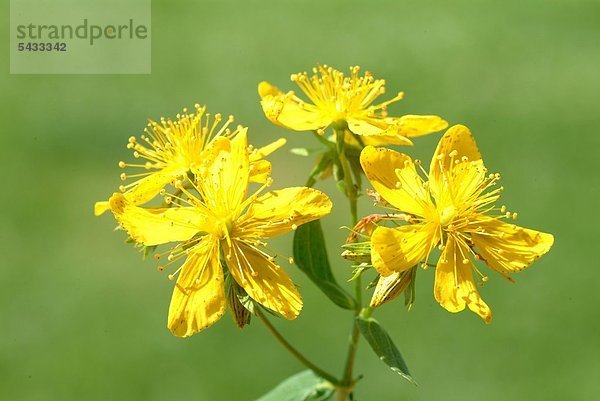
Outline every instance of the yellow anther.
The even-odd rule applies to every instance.
[[[164,266],[160,265],[158,265],[157,268],[157,270],[161,272],[164,271]]]
[[[450,157],[456,157],[458,155],[458,151],[456,150],[452,150],[449,154]]]
[[[122,161],[121,160],[118,164],[118,165],[120,168],[124,168],[126,167],[126,163]]]
[[[174,276],[173,274],[169,274],[168,277],[169,280],[172,281],[173,281],[175,277]]]
[[[489,277],[487,276],[483,276],[482,279],[483,282],[485,282],[489,281]]]
[[[293,231],[297,230],[298,226],[296,224],[292,224],[292,230],[295,230]]]
[[[294,261],[293,257],[289,257],[288,259],[288,263],[291,264],[295,263],[294,262]]]
[[[515,211],[512,215],[513,220],[514,219],[517,219],[518,215],[517,211],[516,213]]]
[[[120,179],[123,181],[127,179],[127,175],[125,173],[121,173],[120,175]]]

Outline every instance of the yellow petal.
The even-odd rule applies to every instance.
[[[106,212],[106,211],[110,210],[110,205],[108,201],[100,201],[95,203],[94,208],[94,214],[95,216],[99,216]]]
[[[386,145],[391,144],[412,146],[412,141],[400,134],[399,135],[395,129],[390,128],[389,124],[382,122],[384,121],[366,118],[362,119],[354,118],[348,118],[347,121],[349,129],[354,133],[361,136],[361,139],[365,145]]]
[[[213,324],[222,317],[226,308],[223,273],[220,262],[218,242],[211,236],[206,236],[198,245],[194,247],[182,266],[176,285],[173,292],[169,309],[168,322],[168,327],[174,335],[181,337],[188,337],[205,329]]]
[[[209,199],[217,203],[210,208],[215,212],[224,212],[229,213],[234,210],[241,204],[247,193],[249,177],[249,161],[247,147],[247,136],[245,131],[237,135],[233,139],[221,138],[209,151],[213,158],[207,161],[208,165],[203,167],[200,171],[202,178],[198,184],[205,199]]]
[[[375,121],[372,121],[366,118],[347,118],[348,128],[355,134],[368,136],[381,134],[387,126],[387,124],[383,124],[383,126]]]
[[[277,87],[265,81],[263,81],[259,83],[258,88],[258,92],[260,97],[263,98],[267,96],[276,96],[282,94],[283,94]]]
[[[376,148],[368,146],[362,150],[360,159],[364,172],[374,188],[384,199],[403,212],[423,216],[434,207],[427,191],[423,186],[423,182],[417,173],[414,165],[409,156],[384,148]]]
[[[467,256],[468,250],[461,250],[453,238],[449,238],[437,264],[435,277],[434,294],[435,298],[440,305],[450,312],[454,313],[462,311],[467,304],[468,308],[477,314],[487,323],[491,322],[492,314],[490,309],[487,304],[483,301],[478,292],[473,278],[472,271],[474,267],[471,261]]]
[[[261,159],[269,155],[285,145],[287,141],[285,138],[281,138],[265,146],[256,149],[250,153],[249,158],[250,162],[254,162]]]
[[[232,241],[231,246],[224,244],[224,252],[229,271],[235,280],[248,294],[253,300],[291,320],[296,318],[302,308],[302,300],[293,282],[280,266],[269,260],[267,255],[258,250],[239,241]]]
[[[271,122],[293,130],[302,131],[310,131],[319,129],[328,126],[332,121],[314,105],[306,103],[291,93],[284,94],[275,87],[265,82],[259,83],[259,93],[261,96],[261,105],[266,116]]]
[[[517,226],[516,225],[493,219],[487,220],[489,221],[478,224],[483,230],[483,234],[472,233],[472,238],[478,252],[489,266],[493,269],[505,275],[523,270],[551,249],[555,238],[550,234],[545,233]]]
[[[146,203],[153,199],[170,181],[180,178],[187,173],[187,169],[179,167],[169,167],[156,172],[138,181],[137,185],[130,190],[125,195],[130,202],[135,205],[141,205]]]
[[[363,136],[362,139],[364,144],[374,146],[387,145],[391,145],[412,146],[413,142],[409,139],[401,135],[396,135],[388,134],[389,131],[384,131],[382,134],[370,136]]]
[[[131,189],[123,194],[130,204],[141,205],[146,203],[153,199],[169,182],[186,174],[187,170],[174,167],[169,167],[151,174],[137,181],[136,185]],[[95,216],[99,216],[110,209],[110,205],[108,201],[101,201],[95,203],[94,210]]]
[[[265,183],[269,177],[271,173],[272,169],[272,164],[268,161],[263,159],[250,163],[250,169],[249,178],[251,182],[261,183]]]
[[[135,241],[144,245],[150,246],[179,241],[185,241],[202,231],[206,221],[206,217],[198,208],[187,207],[152,209],[147,209],[136,206],[129,201],[123,194],[115,193],[109,200],[111,209],[115,217],[121,226]]]
[[[393,128],[397,134],[406,137],[416,137],[440,131],[448,127],[448,123],[439,116],[431,115],[405,115],[397,118],[388,118],[387,121],[391,123]]]
[[[480,190],[485,177],[485,167],[479,151],[470,130],[464,125],[455,125],[446,131],[438,144],[435,154],[431,161],[429,178],[431,191],[440,207],[446,207],[452,205],[459,207],[466,201],[471,198],[474,193]]]
[[[234,236],[238,235],[243,237],[270,238],[290,231],[300,225],[320,218],[326,215],[331,211],[332,203],[326,194],[314,189],[305,187],[293,187],[269,192],[255,199],[251,204],[246,213],[239,219]]]
[[[374,268],[383,276],[388,276],[395,272],[403,272],[423,261],[437,243],[439,237],[435,224],[415,224],[391,228],[381,226],[375,229],[371,238],[371,260]]]
[[[250,182],[264,183],[270,175],[272,168],[271,163],[263,158],[267,156],[280,148],[286,144],[286,139],[281,138],[263,147],[254,150],[249,154],[250,170]]]

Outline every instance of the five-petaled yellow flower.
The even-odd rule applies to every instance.
[[[215,139],[208,149],[212,156],[204,160],[195,173],[195,179],[175,182],[175,187],[182,192],[182,196],[170,195],[171,208],[147,209],[137,206],[123,194],[115,193],[110,200],[110,207],[119,223],[135,241],[147,246],[178,242],[168,253],[168,265],[184,258],[184,262],[170,278],[178,275],[169,310],[168,327],[177,336],[185,337],[195,334],[216,322],[225,313],[226,301],[222,261],[233,279],[253,300],[289,319],[296,318],[302,307],[302,300],[293,282],[272,257],[262,250],[267,244],[262,240],[293,230],[299,225],[319,218],[329,213],[332,205],[327,196],[316,190],[303,187],[291,188],[261,193],[272,181],[269,177],[258,191],[247,198],[248,187],[251,172],[245,132],[241,132],[232,139],[224,136]],[[196,197],[191,191],[198,191]]]
[[[444,130],[448,123],[438,116],[430,115],[406,115],[399,117],[389,117],[386,110],[388,105],[403,98],[403,92],[398,93],[395,97],[377,104],[373,104],[378,97],[385,92],[385,80],[375,78],[368,72],[359,77],[359,67],[350,67],[351,75],[346,77],[342,72],[326,65],[313,68],[314,76],[308,76],[306,72],[291,75],[291,80],[296,83],[312,103],[305,102],[292,92],[284,93],[274,86],[264,81],[260,83],[258,89],[263,110],[267,118],[274,123],[295,131],[316,131],[323,135],[325,128],[333,124],[347,126],[349,131],[359,136],[364,144],[378,145],[383,144],[413,145],[409,138]]]
[[[232,115],[222,124],[222,114],[217,114],[212,117],[206,111],[206,106],[195,105],[195,113],[189,113],[187,109],[183,109],[183,114],[178,114],[175,121],[163,118],[158,122],[150,120],[140,141],[134,136],[130,136],[127,147],[133,150],[135,158],[145,160],[144,162],[131,164],[120,161],[119,168],[131,167],[140,168],[143,172],[130,175],[122,172],[121,179],[135,178],[133,182],[119,187],[131,204],[141,205],[150,201],[168,184],[184,177],[198,166],[208,157],[207,149],[214,139],[221,137],[233,138],[248,131],[246,127],[238,126],[232,130],[228,127],[234,120]],[[250,148],[251,181],[264,183],[271,171],[271,164],[263,158],[285,144],[285,139],[281,139],[262,148],[256,149]],[[103,201],[95,203],[95,215],[101,215],[110,208],[108,202]]]
[[[399,210],[414,217],[407,219],[409,224],[395,228],[379,227],[374,231],[371,240],[371,257],[373,266],[383,277],[404,271],[420,263],[426,268],[430,252],[436,247],[442,250],[436,268],[434,291],[435,299],[449,312],[459,312],[467,306],[489,323],[492,317],[491,310],[478,293],[473,276],[474,271],[483,281],[487,281],[487,277],[480,273],[472,260],[483,260],[489,267],[509,279],[509,274],[522,270],[548,251],[554,242],[553,235],[520,227],[501,219],[516,218],[516,213],[507,212],[505,207],[495,207],[503,187],[494,188],[499,178],[498,174],[488,174],[474,139],[466,126],[457,125],[450,128],[439,142],[430,166],[427,182],[418,174],[415,165],[422,169],[420,164],[404,154],[382,148],[366,147],[361,154],[361,163],[368,178],[377,192],[388,202]]]

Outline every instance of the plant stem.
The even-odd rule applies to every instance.
[[[357,322],[357,318],[363,310],[362,305],[362,281],[359,275],[355,280],[355,285],[354,289],[356,302],[356,307],[353,314],[352,328],[349,340],[348,350],[342,380],[342,386],[338,389],[337,396],[338,401],[345,401],[352,392],[354,384],[353,371],[360,334]],[[358,216],[357,205],[359,186],[355,181],[350,163],[346,155],[345,148],[345,129],[340,129],[335,131],[336,137],[338,157],[343,170],[346,189],[346,196],[348,197],[352,219],[353,228],[358,222]]]
[[[285,349],[289,352],[300,362],[305,366],[321,377],[327,380],[336,386],[340,386],[343,384],[337,378],[320,368],[310,361],[287,341],[283,336],[272,324],[260,309],[261,308],[255,308],[256,314],[266,327],[271,334],[282,344]]]

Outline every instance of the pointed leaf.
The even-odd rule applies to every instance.
[[[357,321],[360,332],[367,341],[375,353],[386,364],[394,371],[410,382],[416,385],[400,352],[387,332],[380,326],[379,322],[372,318],[366,318],[358,315]]]
[[[318,376],[310,370],[306,370],[288,378],[282,382],[276,387],[266,394],[255,401],[324,401],[330,399],[334,392],[334,387],[332,384]]]
[[[304,224],[297,228],[294,236],[293,247],[294,260],[300,269],[337,305],[346,309],[354,309],[355,301],[336,281],[334,277],[329,263],[322,229],[319,220]]]

